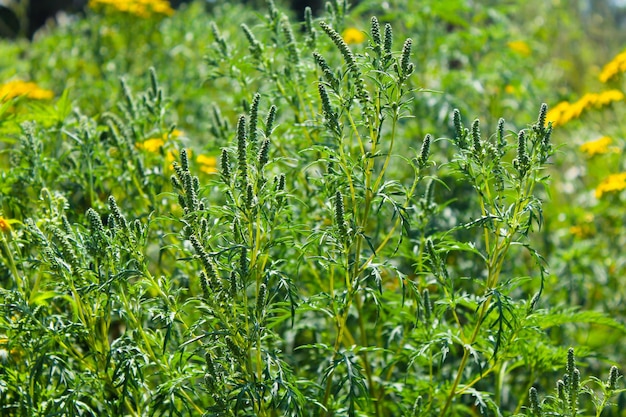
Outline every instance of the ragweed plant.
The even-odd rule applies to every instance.
[[[425,274],[431,263],[443,274],[443,260],[427,236],[433,231],[414,229],[413,223],[425,228],[428,222],[413,222],[412,216],[423,216],[422,208],[433,214],[432,183],[424,187],[424,198],[416,192],[429,170],[429,155],[433,139],[429,134],[413,150],[414,158],[401,158],[395,146],[405,147],[398,136],[415,90],[408,82],[415,65],[410,61],[412,41],[407,39],[400,54],[392,53],[393,33],[390,24],[382,28],[374,17],[371,22],[370,55],[356,54],[330,24],[321,21],[319,28],[340,54],[344,65],[338,69],[331,65],[325,53],[318,50],[311,54],[318,72],[319,115],[311,115],[317,123],[302,134],[314,144],[300,154],[311,160],[305,173],[295,172],[292,181],[308,203],[305,211],[309,218],[320,219],[300,248],[299,275],[306,298],[304,311],[310,321],[325,323],[330,340],[321,335],[304,338],[311,343],[292,346],[299,356],[322,359],[318,365],[309,364],[303,371],[322,370],[322,410],[329,414],[360,409],[379,414],[390,413],[388,398],[398,397],[392,382],[398,375],[398,368],[406,369],[404,349],[381,351],[379,347],[407,341],[419,347],[423,342],[414,336],[383,342],[372,323],[374,316],[384,322],[394,309],[402,309],[404,298],[409,299],[416,312],[422,312],[422,298],[428,298],[427,284],[406,279],[411,261],[389,261],[397,251],[414,242],[409,236],[421,234],[418,274]],[[534,197],[535,187],[543,181],[542,168],[551,154],[550,129],[545,127],[545,105],[540,118],[528,131],[522,131],[514,144],[507,144],[502,121],[495,142],[481,140],[478,122],[474,124],[471,135],[458,125],[459,171],[481,192],[483,215],[465,228],[483,225],[487,253],[484,257],[489,278],[481,294],[470,302],[482,309],[473,331],[457,340],[460,346],[474,344],[492,320],[499,325],[495,344],[483,353],[487,360],[496,358],[499,349],[524,328],[524,323],[507,335],[516,314],[508,294],[514,286],[509,279],[500,284],[500,274],[510,246],[522,245],[533,224],[541,220],[540,201]],[[420,396],[425,409],[448,413],[454,398],[473,389],[479,378],[468,387],[457,389],[470,354],[459,361],[458,381],[448,390]],[[250,55],[264,75],[280,68],[276,53],[271,56],[247,24],[242,29],[249,43]],[[308,113],[288,95],[285,99],[299,122]],[[307,60],[303,54],[287,50],[287,61],[297,62],[306,72]],[[410,180],[406,182],[406,174],[397,178],[399,164],[406,164]],[[280,18],[270,11],[268,23],[271,29]],[[286,90],[278,77],[270,76],[281,93]],[[415,401],[413,397],[394,411],[405,410]],[[383,286],[395,286],[400,292],[383,293]],[[392,363],[383,374],[375,364]],[[302,322],[299,334],[306,335],[309,327]],[[517,152],[516,157],[506,159],[505,154],[512,149]],[[300,89],[295,97],[308,97],[310,93]],[[423,359],[414,355],[409,362],[414,365]],[[532,310],[526,306],[517,308],[529,315]],[[504,365],[496,362],[491,372]],[[317,36],[316,45],[321,45],[322,39]],[[456,296],[456,289],[448,291]]]
[[[34,121],[15,128],[8,169],[0,186],[0,294],[0,405],[3,415],[385,416],[390,415],[451,416],[537,413],[549,407],[532,388],[559,365],[564,352],[552,345],[546,331],[577,320],[624,329],[617,321],[592,312],[563,313],[541,307],[550,276],[533,236],[544,225],[542,198],[549,176],[546,168],[554,154],[546,105],[541,106],[537,120],[520,130],[500,119],[488,135],[477,118],[466,127],[460,111],[449,112],[450,124],[437,127],[453,135],[421,131],[420,103],[432,94],[415,74],[425,71],[415,59],[416,41],[373,17],[360,42],[343,29],[354,28],[346,1],[329,1],[326,15],[318,19],[308,10],[303,23],[296,23],[270,0],[263,15],[244,14],[209,25],[204,78],[194,80],[214,102],[204,108],[207,128],[200,136],[181,132],[174,124],[177,101],[165,93],[162,71],[149,70],[143,90],[131,73],[116,80],[115,104],[94,118],[60,100],[54,124]],[[601,409],[617,390],[613,381],[599,398]],[[91,17],[113,27],[121,22],[108,15]],[[567,398],[570,409],[578,397],[573,382]],[[128,56],[128,69],[136,69],[134,57]]]
[[[555,394],[546,397],[543,401],[539,400],[538,390],[534,387],[530,388],[529,392],[530,408],[529,406],[530,416],[539,417],[553,415],[574,417],[580,415],[594,415],[598,417],[611,405],[611,398],[626,390],[618,386],[620,381],[623,377],[616,366],[611,366],[607,380],[603,381],[596,377],[592,377],[582,380],[580,370],[576,367],[574,349],[570,348],[567,353],[566,372],[561,379],[557,380]],[[590,397],[593,407],[593,411],[580,405],[584,397]]]
[[[479,215],[461,227],[469,229],[476,228],[483,234],[479,245],[450,241],[444,235],[442,252],[448,256],[457,250],[466,251],[476,257],[473,269],[465,279],[478,286],[473,294],[460,289],[448,272],[441,254],[431,240],[426,241],[433,275],[442,287],[442,304],[447,306],[460,330],[452,341],[461,348],[462,357],[440,415],[446,415],[456,395],[473,392],[473,386],[494,370],[502,377],[500,369],[506,361],[507,349],[516,349],[518,334],[527,331],[525,321],[531,313],[541,293],[541,289],[530,300],[516,303],[511,297],[511,291],[519,285],[518,280],[506,275],[507,254],[516,246],[525,247],[535,260],[542,278],[545,273],[541,256],[524,240],[533,227],[541,227],[542,219],[541,201],[535,196],[536,188],[546,180],[543,168],[552,153],[551,126],[545,127],[547,106],[543,104],[537,122],[528,129],[519,132],[515,142],[508,144],[504,128],[504,120],[500,120],[496,133],[489,139],[483,139],[478,119],[473,122],[470,129],[464,127],[459,112],[455,112],[453,119],[456,132],[454,142],[459,151],[459,156],[453,163],[454,168],[477,192]],[[481,376],[463,384],[463,374],[470,361],[481,370]],[[515,150],[515,158],[505,160],[508,150]],[[477,396],[482,408],[488,406],[488,401],[484,403]],[[520,316],[522,305],[526,312]],[[476,263],[484,265],[476,269]],[[464,312],[473,312],[469,317]]]

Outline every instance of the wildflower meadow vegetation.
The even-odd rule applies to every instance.
[[[626,216],[625,38],[607,35],[600,49],[587,20],[564,2],[360,1],[330,0],[319,13],[307,8],[301,17],[277,2],[192,2],[175,9],[162,0],[91,0],[83,14],[66,15],[39,31],[32,40],[0,41],[0,416],[626,416],[625,370]],[[575,59],[562,46],[570,43],[580,50]]]

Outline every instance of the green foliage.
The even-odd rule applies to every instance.
[[[432,2],[404,20],[375,2],[365,2],[352,11],[344,1],[330,1],[324,16],[315,19],[309,9],[300,24],[270,1],[260,14],[229,3],[215,8],[209,17],[198,3],[156,22],[88,11],[87,16],[34,42],[28,61],[44,84],[65,76],[73,87],[54,101],[37,103],[25,97],[8,100],[1,107],[0,260],[0,406],[3,415],[78,415],[355,416],[602,415],[614,415],[611,401],[623,401],[620,371],[612,365],[607,381],[592,377],[620,360],[619,349],[602,348],[602,334],[622,341],[626,330],[619,316],[573,305],[563,293],[566,283],[583,278],[560,267],[568,259],[555,257],[549,229],[561,213],[544,205],[558,155],[547,105],[529,101],[504,105],[500,96],[481,101],[464,88],[476,80],[494,82],[498,67],[487,73],[479,58],[503,50],[505,23],[511,22],[502,8],[470,10],[464,2]],[[509,49],[503,64],[511,74],[536,64]],[[367,20],[362,42],[352,41],[343,31]],[[454,48],[466,72],[436,52],[444,46]],[[554,396],[546,392],[565,362],[565,376],[557,380]],[[509,123],[496,112],[521,110]],[[381,12],[378,17],[358,18],[368,8]],[[571,344],[587,366],[578,370]],[[522,122],[531,103],[538,115]],[[467,125],[468,108],[481,115]],[[476,56],[463,49],[485,44]],[[574,334],[586,325],[589,341]],[[532,83],[520,75],[519,83],[530,90]],[[479,31],[478,24],[490,20],[490,26]],[[547,270],[555,263],[561,275]],[[40,69],[45,56],[52,65]]]
[[[606,381],[602,381],[595,377],[591,377],[581,382],[581,374],[575,364],[574,349],[570,348],[567,353],[566,372],[556,383],[556,395],[548,396],[543,401],[539,400],[537,389],[533,387],[529,389],[530,409],[530,415],[538,417],[550,415],[567,416],[590,415],[591,411],[580,407],[581,396],[590,396],[595,417],[599,417],[609,404],[610,398],[625,389],[617,389],[617,382],[622,378],[616,366],[612,366]]]

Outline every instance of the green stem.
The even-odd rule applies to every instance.
[[[495,288],[498,283],[505,256],[513,240],[519,229],[519,218],[523,210],[523,205],[531,194],[534,188],[535,180],[534,176],[527,181],[522,181],[517,189],[517,197],[510,224],[503,225],[508,229],[507,235],[497,239],[494,243],[493,249],[487,260],[488,277],[486,282],[485,293]],[[445,417],[454,397],[458,395],[457,388],[460,383],[461,378],[469,357],[469,349],[465,348],[456,376],[446,400],[445,404],[440,414],[441,417]],[[471,337],[466,343],[469,346],[473,345],[477,339],[482,323],[491,301],[491,297],[488,297],[481,306]],[[484,201],[480,201],[484,216],[486,214]],[[485,239],[488,244],[489,234],[485,232]],[[487,244],[486,249],[491,249]],[[499,225],[496,225],[496,229],[499,229]]]
[[[4,233],[0,230],[0,242],[2,246],[2,251],[5,255],[5,259],[6,259],[8,263],[9,269],[14,277],[16,285],[19,291],[23,294],[25,289],[23,281],[18,272],[17,267],[13,258],[12,251],[11,251]]]

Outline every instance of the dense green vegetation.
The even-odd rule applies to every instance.
[[[601,32],[593,18],[559,2],[529,1],[526,5],[462,1],[362,1],[355,7],[333,0],[319,18],[308,12],[301,20],[270,0],[261,10],[236,4],[191,3],[175,11],[160,1],[92,0],[84,16],[72,16],[38,33],[33,41],[0,42],[0,141],[0,414],[10,416],[211,416],[623,416],[624,305],[626,169],[624,79],[626,60],[617,28],[605,21]],[[576,57],[562,45],[577,45]]]

